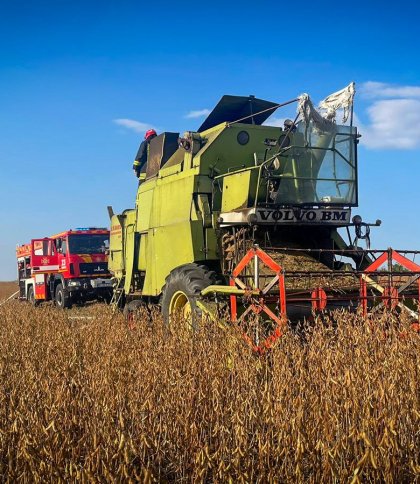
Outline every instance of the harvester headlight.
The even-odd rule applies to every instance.
[[[362,217],[360,215],[356,215],[354,216],[353,216],[352,220],[353,224],[358,225],[360,225],[362,222]]]
[[[78,281],[69,281],[68,284],[68,286],[77,287],[75,286],[80,286],[80,282]]]

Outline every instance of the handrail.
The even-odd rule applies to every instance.
[[[322,148],[313,146],[291,145],[286,147],[273,155],[268,159],[264,161],[258,165],[254,165],[242,168],[234,171],[228,172],[215,176],[213,180],[217,180],[228,176],[255,169],[261,169],[273,161],[279,156],[282,156],[284,152],[288,151],[292,148],[297,148],[314,150],[318,150],[329,151],[337,153],[341,158],[353,168],[355,167],[340,153],[340,151],[335,148]],[[304,179],[304,177],[292,177],[298,179]],[[334,178],[329,179],[324,179],[333,181],[337,179]],[[318,178],[312,178],[315,179],[320,179]]]
[[[261,183],[260,183],[262,176],[262,170],[269,165],[278,157],[283,156],[285,152],[289,151],[293,148],[309,150],[318,150],[329,151],[337,154],[346,163],[352,168],[356,169],[355,164],[352,164],[350,160],[346,159],[340,151],[334,146],[332,147],[322,148],[314,146],[290,145],[285,147],[274,154],[269,158],[258,165],[254,165],[242,168],[231,172],[227,172],[214,177],[214,180],[218,180],[225,177],[253,170],[258,170],[258,180],[254,206],[257,205]],[[332,178],[302,177],[297,176],[287,177],[296,180],[316,180],[346,183],[356,182],[356,179]],[[284,178],[281,174],[277,175],[273,174],[272,179],[280,178]],[[348,137],[352,137],[351,133]],[[341,133],[337,132],[336,135]]]
[[[291,148],[291,147],[295,147],[299,148],[301,146],[295,145],[293,145],[285,148],[274,155],[260,164],[242,168],[238,170],[224,173],[213,178],[216,180],[223,178],[227,176],[234,175],[242,172],[249,171],[255,169],[260,169],[264,166],[270,162],[274,161],[275,158]]]

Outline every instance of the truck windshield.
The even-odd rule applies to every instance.
[[[357,131],[355,127],[334,125],[330,131],[319,131],[310,123],[301,122],[293,136],[290,145],[279,158],[279,169],[275,175],[277,182],[277,188],[273,202],[277,204],[306,204],[321,205],[325,204],[352,205],[357,202],[356,183],[356,145]]]
[[[94,254],[105,253],[109,246],[109,236],[105,234],[88,234],[84,235],[80,234],[68,236],[69,244],[69,252],[72,254]]]

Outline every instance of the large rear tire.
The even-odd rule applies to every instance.
[[[61,283],[57,285],[55,292],[55,303],[58,308],[63,309],[68,308],[69,310],[72,306],[72,302],[71,299],[67,296],[65,294],[64,289],[62,284]]]
[[[201,319],[201,312],[196,303],[202,289],[217,283],[217,276],[215,272],[203,265],[192,263],[180,267],[172,271],[166,279],[162,292],[161,305],[161,309],[165,323],[170,323],[175,317],[180,316],[185,320],[189,327],[194,330],[198,329],[199,320]]]

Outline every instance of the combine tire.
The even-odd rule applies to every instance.
[[[197,305],[197,299],[202,289],[210,285],[217,283],[217,276],[215,272],[203,265],[192,263],[180,267],[172,271],[167,278],[162,292],[161,305],[162,314],[165,322],[170,323],[171,319],[177,315],[183,317],[192,329],[196,330],[201,316],[201,312]]]
[[[70,298],[65,296],[64,289],[62,285],[63,284],[58,284],[55,291],[55,303],[58,308],[62,309],[69,308],[69,310],[72,306],[72,303]]]
[[[38,306],[39,305],[39,301],[36,300],[34,294],[34,290],[33,286],[30,286],[28,289],[27,296],[27,300],[30,304],[34,306]]]

